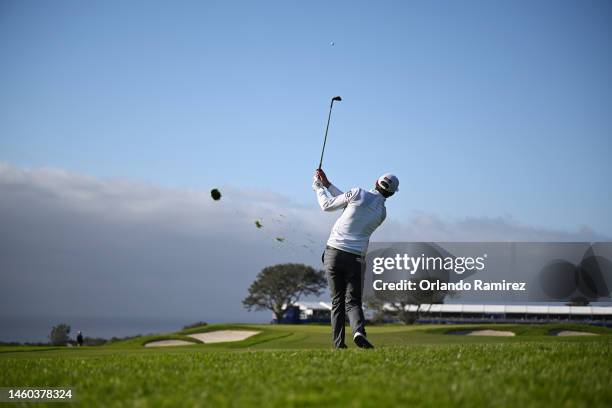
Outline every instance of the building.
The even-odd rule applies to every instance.
[[[424,323],[498,322],[511,323],[534,322],[577,322],[608,326],[612,326],[612,306],[577,306],[555,305],[489,305],[467,304],[423,304],[421,305],[409,305],[408,310],[419,314],[418,321]]]
[[[281,323],[289,324],[310,323],[327,323],[331,321],[331,304],[323,301],[300,301],[287,308],[285,314]]]
[[[418,313],[417,322],[422,323],[546,323],[570,322],[583,323],[612,327],[612,306],[577,306],[555,305],[491,305],[469,304],[423,304],[406,306],[408,311]],[[323,301],[300,301],[288,308],[281,323],[289,324],[312,323],[329,323],[331,318],[331,304]],[[374,314],[372,310],[365,309],[366,319],[371,320]],[[385,310],[393,310],[393,305],[385,305]]]

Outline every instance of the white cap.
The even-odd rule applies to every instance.
[[[390,193],[395,193],[393,192],[399,191],[399,179],[394,175],[390,173],[385,173],[377,179],[377,185],[381,187],[384,190]]]

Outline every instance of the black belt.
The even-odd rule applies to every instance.
[[[362,255],[352,253],[347,251],[332,247],[328,245],[326,245],[326,249],[329,249],[345,253],[346,254],[356,257],[360,257]]]

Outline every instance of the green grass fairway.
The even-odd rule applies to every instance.
[[[512,406],[608,406],[612,400],[612,330],[571,325],[527,326],[506,325],[484,326],[379,326],[369,328],[369,336],[378,349],[331,351],[329,328],[325,326],[212,325],[183,332],[138,338],[101,347],[82,348],[24,347],[0,347],[0,386],[49,387],[71,386],[75,389],[81,406],[207,406],[266,407],[338,406],[367,407],[396,406]],[[201,344],[168,348],[144,348],[143,344],[154,339],[180,339],[184,334],[226,328],[254,328],[262,333],[237,343]],[[484,327],[515,332],[516,337],[474,337],[446,334],[449,330]],[[559,329],[591,331],[600,335],[579,337],[555,337],[548,333]]]

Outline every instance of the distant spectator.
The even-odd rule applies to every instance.
[[[83,345],[83,341],[84,341],[81,331],[78,331],[77,334],[76,340],[79,347]]]

